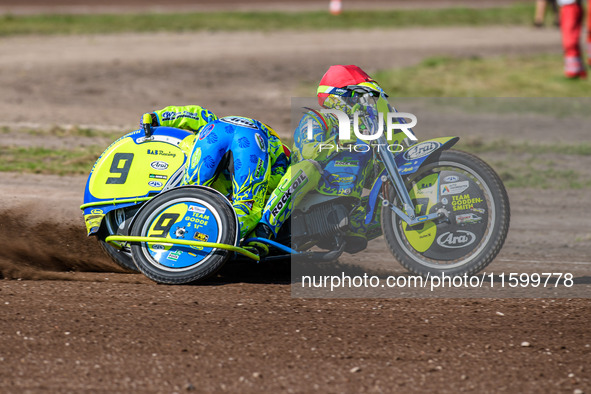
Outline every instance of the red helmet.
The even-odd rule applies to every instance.
[[[349,97],[353,97],[356,92],[369,93],[376,95],[384,92],[374,79],[370,77],[367,73],[357,66],[353,65],[332,65],[324,75],[320,82],[317,93],[319,103],[322,107],[325,101],[329,96],[333,95]]]

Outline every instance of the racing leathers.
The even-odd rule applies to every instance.
[[[275,188],[289,165],[289,158],[276,132],[268,126],[254,119],[235,116],[219,118],[202,128],[196,138],[185,171],[182,185],[200,185],[211,186],[217,189],[229,189],[226,181],[231,181],[231,195],[233,207],[238,217],[241,239],[251,232],[259,222],[269,192]],[[231,154],[231,171],[221,168],[219,164],[227,153]]]
[[[165,126],[179,128],[197,133],[185,169],[181,185],[203,185],[213,187],[231,199],[239,221],[241,238],[250,232],[258,222],[267,197],[278,184],[289,164],[289,150],[283,146],[277,133],[270,127],[256,120],[242,117],[225,117],[220,119],[210,111],[197,105],[171,106],[150,113],[153,126]],[[227,152],[231,152],[232,161],[222,160]],[[229,163],[229,169],[219,165]]]

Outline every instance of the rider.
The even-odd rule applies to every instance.
[[[140,126],[149,123],[152,127],[163,126],[179,128],[197,133],[202,127],[211,122],[219,118],[210,111],[200,106],[194,105],[186,106],[169,106],[153,112],[144,114],[141,119]]]
[[[285,148],[276,132],[266,124],[253,119],[235,116],[219,118],[209,111],[199,106],[170,106],[143,116],[142,123],[151,121],[151,126],[171,126],[197,132],[181,185],[190,185],[195,184],[214,187],[228,195],[231,189],[232,204],[239,221],[241,238],[252,232],[259,221],[268,195],[277,185],[289,165],[289,150]],[[231,168],[225,168],[219,163],[229,163]],[[231,156],[232,160],[222,160]],[[254,247],[259,247],[259,243],[254,243]],[[258,236],[266,236],[259,232]]]
[[[294,149],[292,155],[292,164],[274,191],[265,207],[259,227],[265,228],[272,236],[276,236],[279,229],[291,213],[293,209],[307,193],[318,186],[325,166],[339,153],[338,149],[348,144],[353,144],[358,140],[339,141],[339,123],[337,117],[330,113],[324,114],[312,109],[307,109],[294,133]],[[375,98],[385,94],[379,84],[360,68],[354,65],[335,65],[330,67],[321,80],[317,91],[318,101],[323,108],[343,110],[351,119],[356,111],[364,111],[360,98]],[[364,225],[365,209],[362,203],[351,217],[348,252],[352,253],[364,249],[367,243],[366,237],[368,230]],[[360,197],[364,184],[359,182],[353,190],[348,190],[349,195]],[[312,139],[308,139],[308,130],[312,125]],[[359,128],[364,131],[363,119]],[[357,162],[353,159],[350,163]]]

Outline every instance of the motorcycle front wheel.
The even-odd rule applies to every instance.
[[[509,200],[505,189],[499,177],[490,166],[475,156],[464,152],[450,150],[441,153],[439,160],[426,165],[404,180],[418,216],[436,212],[440,213],[440,218],[435,220],[410,226],[394,213],[390,205],[395,204],[400,207],[400,199],[395,196],[394,188],[389,184],[385,191],[389,204],[382,207],[382,229],[390,251],[403,267],[421,276],[446,274],[451,276],[476,274],[490,264],[502,248],[508,232],[510,217]]]

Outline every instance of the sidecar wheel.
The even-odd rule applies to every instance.
[[[234,245],[236,241],[237,227],[236,214],[225,198],[220,194],[208,188],[188,186],[175,189],[161,194],[150,200],[138,214],[131,230],[131,236],[151,237],[210,242]],[[133,244],[131,248],[134,261],[138,269],[150,279],[163,284],[187,284],[209,277],[218,271],[230,257],[232,252],[216,248],[141,242]]]
[[[438,161],[425,165],[405,181],[418,216],[438,212],[444,216],[440,219],[413,226],[409,226],[395,214],[389,206],[382,207],[382,229],[389,248],[396,259],[411,272],[422,275],[473,275],[485,268],[497,256],[503,245],[508,232],[510,217],[509,199],[501,180],[491,167],[477,157],[467,153],[458,151],[443,151]],[[392,187],[388,187],[388,201],[399,204]]]

